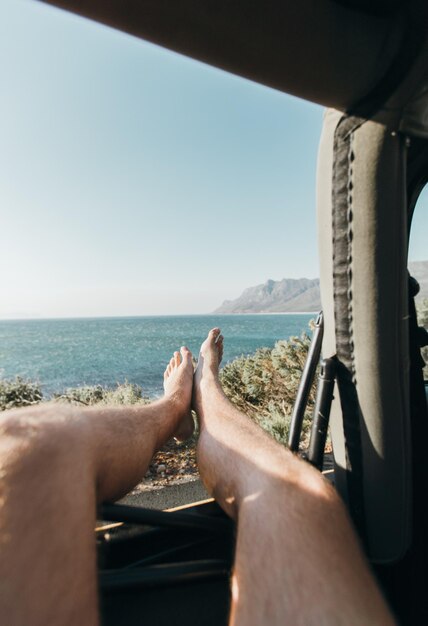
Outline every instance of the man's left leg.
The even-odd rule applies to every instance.
[[[164,376],[165,395],[162,399],[147,406],[79,409],[56,404],[6,412],[0,420],[0,623],[12,626],[95,625],[98,621],[94,528],[97,503],[117,499],[131,489],[143,476],[155,451],[175,433],[186,430],[190,433],[190,407],[193,373],[191,353],[183,347],[170,361]]]

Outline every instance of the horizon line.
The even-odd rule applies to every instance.
[[[29,317],[0,317],[0,322],[36,321],[55,321],[78,320],[113,319],[151,318],[156,317],[224,317],[247,316],[252,315],[256,316],[261,315],[304,315],[315,314],[319,312],[318,309],[315,311],[294,311],[272,312],[224,313],[217,313],[213,312],[207,313],[187,313],[165,314],[149,314],[127,315],[110,315],[72,316],[51,316]]]

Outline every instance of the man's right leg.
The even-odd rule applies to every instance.
[[[222,354],[222,339],[219,329],[213,329],[202,346],[194,381],[193,405],[198,415],[200,426],[198,450],[199,469],[205,485],[226,512],[237,521],[238,531],[232,590],[232,605],[231,624],[248,626],[266,624],[273,626],[286,624],[372,624],[392,625],[393,620],[369,570],[344,507],[336,492],[318,472],[274,441],[249,419],[233,407],[222,392],[218,377],[219,364]]]

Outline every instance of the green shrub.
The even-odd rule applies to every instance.
[[[26,380],[20,377],[17,377],[13,380],[0,380],[0,410],[3,411],[11,408],[28,406],[37,404],[42,401],[43,395],[39,385],[37,383]]]
[[[418,321],[418,325],[425,327],[428,331],[428,298],[424,298],[416,301],[416,305]],[[421,352],[426,364],[424,370],[424,379],[428,381],[428,345],[422,348]]]
[[[416,299],[416,307],[418,320],[418,324],[428,329],[428,298],[421,299]]]
[[[102,402],[105,396],[105,388],[100,385],[93,386],[85,386],[74,388],[68,388],[61,394],[54,394],[54,398],[56,401],[67,402],[73,404],[78,404],[90,406]]]
[[[310,343],[310,338],[304,333],[301,337],[293,337],[286,341],[278,341],[272,349],[264,348],[258,349],[253,355],[240,357],[227,364],[221,371],[220,378],[224,392],[233,404],[257,422],[278,441],[285,444],[288,437],[291,416],[302,372],[307,356]],[[310,421],[315,399],[315,390],[311,391],[308,403],[303,426],[303,444],[305,444],[309,433]]]
[[[112,390],[99,385],[91,386],[85,386],[74,388],[68,388],[61,394],[55,394],[54,399],[61,402],[67,402],[73,404],[90,406],[99,404],[120,405],[146,404],[151,401],[142,395],[142,388],[137,385],[126,382],[122,384],[118,383],[116,388]]]
[[[147,404],[152,401],[147,397],[143,397],[142,388],[135,384],[125,382],[124,384],[117,384],[116,389],[108,390],[105,395],[104,402],[108,404],[120,405]]]

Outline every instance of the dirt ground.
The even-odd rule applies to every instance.
[[[190,441],[179,443],[174,440],[169,441],[153,458],[146,474],[139,485],[133,490],[137,493],[149,489],[163,487],[178,481],[187,481],[198,478],[199,475],[196,460],[196,439],[192,438]],[[332,469],[333,465],[333,458],[331,446],[327,446],[324,458],[324,469]]]
[[[199,477],[196,461],[196,443],[193,439],[188,442],[179,443],[174,440],[169,441],[153,458],[148,470],[141,483],[134,489],[132,493],[138,493],[155,488],[163,487],[176,482],[187,482],[195,479]]]

